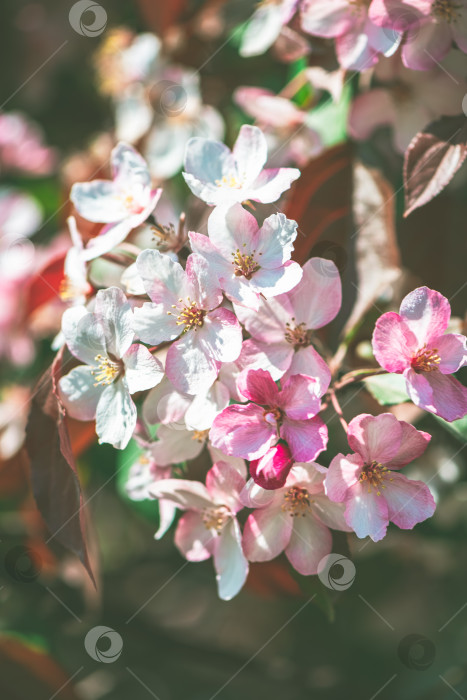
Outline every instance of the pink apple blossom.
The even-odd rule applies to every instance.
[[[269,153],[268,164],[272,166],[279,166],[292,164],[303,167],[313,158],[320,154],[323,149],[323,144],[320,136],[317,131],[307,124],[308,113],[298,108],[292,101],[263,88],[245,86],[237,89],[234,94],[234,99],[246,114],[254,118],[264,133],[267,140]]]
[[[290,260],[297,229],[297,223],[288,219],[282,213],[270,215],[259,229],[254,216],[248,212],[238,203],[227,209],[218,206],[210,216],[208,222],[208,236],[193,232],[189,234],[190,241],[193,251],[206,259],[212,274],[216,275],[220,286],[230,300],[251,309],[258,310],[260,297],[268,298],[286,292],[295,287],[302,277],[302,271],[299,264]]]
[[[132,147],[124,143],[120,143],[112,150],[111,161],[113,180],[96,180],[73,185],[70,198],[79,214],[88,221],[106,224],[101,233],[88,242],[84,255],[86,260],[90,260],[106,253],[123,241],[132,230],[146,221],[153,211],[161,195],[161,189],[153,190],[151,186],[151,179],[146,162]]]
[[[463,75],[463,69],[454,55],[428,73],[421,73],[405,68],[401,61],[400,56],[396,55],[390,59],[382,59],[375,69],[374,77],[376,81],[373,88],[356,96],[351,105],[348,118],[348,127],[350,135],[356,140],[366,141],[376,129],[389,126],[393,128],[393,142],[396,150],[403,154],[414,136],[431,122],[443,115],[458,115],[463,98],[467,91],[467,84]]]
[[[180,264],[155,250],[145,250],[137,258],[137,268],[151,301],[143,304],[142,308],[135,308],[135,320],[137,332],[141,340],[154,345],[178,339],[168,350],[165,371],[172,384],[181,392],[193,394],[207,390],[218,376],[220,363],[235,361],[240,353],[242,337],[240,324],[232,312],[219,306],[222,300],[222,293],[216,278],[212,273],[206,260],[195,254],[189,255],[185,272]]]
[[[149,389],[161,381],[163,374],[162,366],[142,344],[134,343],[135,336],[133,315],[129,303],[121,290],[113,286],[97,293],[93,312],[88,312],[85,307],[73,307],[66,310],[62,318],[62,330],[67,344],[72,354],[84,364],[73,369],[60,379],[59,386],[61,399],[70,415],[80,420],[91,420],[96,417],[96,431],[100,442],[107,442],[119,449],[125,449],[136,427],[137,413],[131,394]]]
[[[399,313],[391,312],[383,314],[377,321],[373,335],[373,352],[380,365],[389,372],[401,374],[405,377],[407,391],[411,399],[416,405],[441,417],[450,422],[463,417],[467,412],[467,388],[450,375],[467,363],[467,339],[461,334],[445,333],[450,319],[451,309],[448,300],[438,292],[422,286],[409,294],[402,301]]]
[[[10,112],[8,113],[0,113],[0,166],[3,171],[13,170],[38,175],[46,175],[52,172],[55,166],[56,154],[54,150],[44,144],[42,131],[21,112]]]
[[[420,456],[425,450],[431,438],[429,434],[415,429],[412,425],[398,420],[390,412],[375,416],[365,414],[359,415],[349,423],[348,442],[355,454],[338,454],[331,462],[325,482],[326,493],[332,501],[345,504],[345,520],[361,539],[369,535],[374,542],[384,538],[389,522],[393,522],[402,529],[412,529],[414,525],[430,517],[434,513],[435,503],[427,485],[420,481],[411,480],[397,471]]]
[[[190,430],[184,426],[177,423],[160,424],[156,432],[156,440],[150,444],[151,454],[159,466],[166,466],[194,459],[200,455],[208,439],[209,433],[209,429],[201,430]]]
[[[378,60],[380,54],[391,55],[397,50],[401,37],[397,31],[388,31],[374,24],[368,13],[369,3],[362,0],[351,2],[347,0],[303,0],[301,7],[301,23],[302,29],[312,35],[324,37],[334,37],[338,61],[343,68],[362,71],[374,65]]]
[[[244,342],[238,364],[244,368],[262,368],[267,369],[275,381],[283,376],[287,378],[295,374],[300,374],[316,377],[323,395],[328,388],[331,376],[328,366],[312,345],[313,331],[322,327],[331,322],[337,314],[341,305],[341,283],[338,269],[332,261],[321,258],[310,258],[303,267],[303,277],[297,286],[290,292],[260,303],[258,311],[250,311],[239,306],[235,307],[238,318],[252,337]]]
[[[373,0],[369,9],[369,17],[378,27],[385,28],[388,35],[393,31],[407,32],[400,52],[404,63],[408,68],[418,70],[428,70],[435,67],[450,51],[454,41],[460,50],[467,54],[467,0]]]
[[[263,169],[267,159],[267,144],[265,136],[258,127],[243,124],[232,151],[221,142],[202,138],[191,138],[187,145],[185,156],[185,171],[183,175],[188,186],[195,195],[210,205],[229,205],[249,200],[267,203],[276,201],[285,190],[289,189],[291,183],[300,176],[300,171],[294,168],[285,168]]]
[[[199,482],[181,479],[170,479],[157,482],[151,489],[152,495],[161,501],[169,501],[185,512],[179,520],[175,535],[175,544],[188,561],[195,562],[202,561],[213,557],[220,599],[229,600],[237,595],[245,582],[248,572],[248,563],[242,550],[241,533],[236,514],[244,507],[239,496],[245,485],[245,477],[227,462],[218,461],[207,473],[205,486]]]
[[[320,400],[321,394],[317,380],[303,375],[295,375],[289,378],[280,391],[267,371],[259,369],[242,371],[237,383],[239,392],[251,402],[244,405],[235,404],[228,407],[217,416],[213,423],[210,434],[212,444],[227,454],[250,460],[258,460],[268,453],[269,448],[277,445],[279,438],[287,442],[293,460],[310,461],[326,448],[327,440],[327,429],[321,418],[316,415],[320,409]],[[277,481],[283,474],[277,474],[277,468],[282,468],[285,473],[291,468],[291,462],[281,450],[274,455],[276,463],[275,469],[269,470],[267,464],[261,464]]]
[[[254,562],[271,560],[283,551],[294,568],[302,575],[317,574],[319,562],[332,550],[332,536],[329,528],[344,531],[352,530],[344,520],[344,507],[329,500],[324,492],[325,469],[314,463],[308,464],[294,464],[283,487],[274,491],[267,491],[250,482],[242,493],[242,500],[246,506],[255,508],[246,521],[243,536],[243,549],[248,560]]]

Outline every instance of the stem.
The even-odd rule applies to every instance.
[[[332,390],[336,391],[344,387],[356,382],[362,381],[368,377],[380,375],[387,374],[387,371],[381,368],[369,369],[355,370],[350,372],[346,374],[334,385]]]
[[[347,434],[348,430],[348,425],[343,415],[342,409],[335,393],[332,389],[329,392],[330,399],[336,413],[346,434]]]
[[[277,95],[281,97],[290,99],[296,95],[296,94],[308,81],[305,70],[305,68],[292,78],[289,82]]]

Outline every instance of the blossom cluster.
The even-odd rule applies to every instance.
[[[160,520],[157,539],[167,532],[178,514],[174,543],[189,561],[214,560],[220,597],[228,600],[238,593],[247,578],[249,562],[272,560],[283,551],[291,564],[302,575],[317,574],[321,560],[332,551],[332,529],[381,540],[390,522],[405,530],[432,516],[436,506],[428,486],[401,473],[401,469],[424,453],[431,436],[389,413],[356,415],[346,426],[349,454],[326,455],[330,428],[324,414],[337,404],[338,380],[315,334],[336,318],[342,303],[341,279],[334,262],[314,256],[302,266],[292,259],[298,224],[277,210],[264,219],[256,205],[275,203],[300,175],[298,169],[285,167],[266,168],[268,142],[259,127],[243,125],[232,150],[219,141],[198,136],[191,137],[185,150],[183,178],[191,192],[211,209],[203,230],[185,232],[166,227],[162,245],[127,243],[127,236],[151,224],[162,201],[160,188],[154,188],[149,165],[131,145],[121,142],[112,150],[112,179],[75,184],[70,195],[79,217],[102,225],[98,235],[84,241],[75,218],[69,220],[73,243],[65,268],[69,306],[62,316],[62,338],[79,364],[59,379],[60,398],[69,415],[80,420],[95,420],[98,439],[123,450],[133,437],[141,452],[129,475],[127,489],[133,499],[157,498]],[[439,292],[421,286],[404,298],[399,312],[384,313],[375,325],[372,350],[382,372],[403,375],[408,395],[416,406],[451,422],[467,414],[467,389],[452,375],[467,363],[466,337],[448,331],[450,304]],[[123,268],[110,286],[98,288],[88,275],[96,260],[117,257],[119,249],[127,254]],[[212,463],[203,482],[190,478],[190,462],[207,448]]]

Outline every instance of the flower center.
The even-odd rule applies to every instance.
[[[199,443],[203,443],[206,439],[209,433],[209,429],[205,429],[207,430],[194,430],[191,439],[194,440],[198,441]]]
[[[272,425],[274,425],[281,422],[283,417],[283,413],[281,409],[277,407],[274,407],[263,410],[263,417],[266,422]]]
[[[178,315],[167,310],[167,315],[176,315],[177,321],[177,325],[183,325],[182,335],[192,329],[196,330],[203,325],[206,312],[198,307],[197,303],[194,301],[190,301],[190,296],[185,303],[182,298],[178,300],[180,304],[184,304],[181,309],[174,304],[171,306],[174,309],[178,308],[179,312]]]
[[[204,526],[208,530],[215,530],[219,536],[224,526],[230,517],[230,511],[226,506],[222,505],[222,506],[204,509],[202,517]]]
[[[120,372],[121,368],[121,365],[100,354],[99,354],[94,358],[98,364],[91,372],[91,373],[95,378],[94,386],[103,385],[109,385],[113,382]]]
[[[138,202],[136,200],[134,196],[130,194],[122,195],[123,203],[124,206],[130,214],[140,214],[143,210],[143,206]]]
[[[444,21],[448,23],[456,22],[460,16],[459,10],[462,9],[462,5],[458,3],[453,2],[453,0],[434,0],[431,9],[431,14],[437,20]]]
[[[309,346],[311,342],[311,335],[312,331],[308,330],[305,323],[295,324],[295,317],[292,318],[293,325],[287,321],[286,325],[285,340],[296,348]]]
[[[220,179],[215,180],[215,184],[219,187],[225,187],[231,189],[241,189],[243,186],[243,180],[239,179],[236,175],[232,174],[228,174],[230,175],[225,175]]]
[[[61,300],[65,302],[70,302],[83,295],[87,295],[91,290],[90,285],[86,283],[86,285],[78,285],[74,283],[66,276],[65,276],[60,283],[59,288],[59,295]]]
[[[422,349],[418,351],[416,355],[412,358],[411,365],[415,372],[430,372],[436,370],[441,361],[441,359],[438,353],[437,349],[430,349],[425,346]]]
[[[250,255],[243,252],[238,249],[230,254],[233,256],[232,263],[234,266],[234,275],[238,277],[242,276],[249,280],[255,272],[256,272],[260,269],[260,265],[255,260],[254,256],[256,252],[255,249]],[[246,246],[245,242],[242,246]],[[259,253],[260,256],[263,253]]]
[[[284,502],[281,507],[282,510],[289,513],[291,517],[298,517],[300,516],[305,517],[306,513],[310,508],[311,504],[310,496],[307,490],[297,486],[293,486],[288,490],[284,496]]]
[[[387,475],[390,470],[379,463],[375,461],[370,462],[372,463],[364,465],[364,466],[359,478],[360,483],[366,482],[368,486],[368,493],[371,493],[372,487],[376,489],[376,495],[378,496],[382,495],[380,489],[384,489],[387,487],[383,484],[383,480]]]

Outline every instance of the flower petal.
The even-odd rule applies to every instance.
[[[243,537],[243,549],[248,560],[254,562],[269,561],[279,555],[289,543],[292,532],[293,519],[284,513],[280,504],[275,506],[258,509],[249,515],[244,528]]]
[[[242,405],[235,404],[226,408],[216,417],[210,432],[210,439],[214,447],[221,449],[226,454],[251,460],[257,459],[266,453],[276,439],[276,433],[274,427],[265,421],[263,417],[263,409],[254,404]]]
[[[128,350],[133,340],[135,335],[133,327],[133,315],[129,304],[123,291],[117,287],[113,286],[97,292],[94,309],[94,314],[102,324],[104,329],[107,351],[119,358]]]
[[[242,332],[241,327],[234,313],[224,308],[220,307],[212,311],[205,316],[203,326],[197,330],[198,342],[213,358],[219,362],[233,362],[240,356],[242,341]]]
[[[385,413],[377,416],[373,416],[369,414],[361,414],[350,421],[348,431],[348,442],[353,451],[361,455],[366,464],[375,461],[384,465],[390,462],[392,458],[396,456],[401,446],[402,428],[400,423],[393,414]]]
[[[225,461],[217,461],[207,473],[206,480],[206,487],[213,501],[218,504],[227,505],[232,512],[235,513],[242,508],[242,504],[240,500],[240,495],[245,485],[245,480],[235,468]]]
[[[213,358],[211,348],[202,337],[199,331],[191,330],[181,336],[179,340],[171,345],[167,353],[165,369],[167,376],[175,387],[181,392],[194,395],[207,391],[216,379],[219,371],[219,363]]]
[[[344,455],[340,453],[331,460],[324,483],[326,495],[334,502],[343,502],[349,493],[349,489],[356,485],[365,462],[359,454],[352,454]]]
[[[384,497],[388,505],[389,519],[402,529],[411,529],[418,523],[423,521],[432,516],[436,508],[433,497],[428,487],[424,482],[420,481],[411,480],[399,473],[393,473],[384,493]]]
[[[99,438],[99,443],[110,443],[117,449],[124,449],[132,436],[136,426],[137,416],[137,412],[136,407],[130,395],[123,379],[119,379],[105,388],[98,402],[96,414],[96,432]]]
[[[236,519],[232,518],[223,528],[214,549],[214,563],[217,574],[216,578],[218,586],[219,597],[223,600],[230,600],[239,593],[245,582],[248,574],[249,567],[248,562],[243,552],[242,545],[242,536],[239,525]]]
[[[311,346],[300,348],[293,354],[291,363],[284,375],[284,381],[294,375],[299,374],[312,377],[317,381],[318,389],[318,395],[322,397],[329,387],[331,377],[331,373],[327,364],[318,352]]]
[[[340,275],[336,266],[331,260],[315,257],[307,261],[303,267],[303,276],[301,281],[288,295],[294,314],[296,324],[305,323],[306,329],[316,329],[328,324],[335,318],[341,306],[342,296]]]
[[[147,293],[151,300],[157,304],[165,304],[167,310],[171,304],[175,304],[179,298],[185,296],[186,279],[184,271],[180,264],[174,261],[167,255],[163,255],[159,251],[147,249],[141,252],[137,259],[136,264],[138,273],[142,280]]]
[[[155,358],[144,345],[138,344],[133,344],[125,354],[123,360],[125,367],[125,377],[130,394],[150,389],[160,383],[164,375],[164,371],[160,361]]]
[[[252,184],[248,188],[245,198],[264,203],[275,202],[281,195],[285,191],[289,189],[293,181],[300,177],[300,170],[293,168],[277,168],[273,169],[264,169]]]
[[[254,181],[263,169],[267,159],[267,141],[261,129],[255,126],[245,124],[240,127],[239,133],[232,152],[236,163],[238,174],[243,181],[250,183]]]
[[[448,301],[443,295],[436,291],[425,287],[420,287],[415,290],[406,296],[403,300],[400,307],[400,316],[412,332],[416,337],[420,347],[426,344],[430,344],[431,340],[437,338],[445,332],[449,322],[451,313],[451,309]]]
[[[467,388],[452,376],[443,374],[436,370],[431,372],[417,373],[410,369],[403,373],[407,382],[407,391],[412,401],[421,408],[437,415],[449,422],[462,418],[467,412]]]
[[[399,421],[402,430],[401,445],[396,455],[390,459],[387,465],[390,469],[395,469],[403,467],[422,455],[426,449],[431,439],[431,435],[425,432],[418,430],[412,425],[403,421]]]
[[[163,466],[181,462],[195,458],[202,452],[205,442],[205,440],[196,436],[195,432],[181,429],[177,426],[165,425],[160,425],[157,431],[158,440],[151,445],[151,453],[154,459],[159,466]]]
[[[206,487],[200,482],[192,480],[182,479],[169,479],[160,480],[154,483],[149,489],[150,494],[157,499],[167,500],[175,504],[179,508],[183,510],[196,510],[201,511],[206,508],[213,508],[213,501]]]
[[[297,222],[286,218],[284,214],[274,214],[265,219],[261,228],[259,229],[256,246],[256,252],[262,267],[269,269],[275,268],[289,261],[294,248],[293,243],[297,236]]]
[[[467,361],[467,341],[466,337],[460,334],[445,334],[438,338],[432,339],[431,344],[440,356],[441,360],[438,366],[439,371],[444,374],[450,374],[455,372],[463,366]]]
[[[403,372],[410,364],[412,358],[417,350],[417,338],[404,321],[396,312],[388,312],[379,317],[375,325],[372,340],[373,352],[378,363],[385,369],[390,372]]]
[[[315,378],[299,374],[292,376],[286,381],[280,394],[280,405],[283,409],[288,417],[294,420],[303,420],[314,417],[319,411],[321,406],[320,395],[320,387],[318,382]]]
[[[92,373],[92,368],[88,366],[80,366],[73,369],[66,375],[60,378],[59,383],[59,387],[60,397],[69,415],[79,420],[87,421],[95,418],[97,405],[102,393],[104,389],[103,385],[96,385],[94,376]]]
[[[332,550],[332,537],[329,529],[316,518],[308,513],[303,518],[299,517],[293,519],[293,528],[289,544],[285,549],[285,553],[288,559],[297,572],[303,575],[317,574],[319,562]]]
[[[155,304],[151,302],[146,302],[140,307],[134,307],[134,327],[137,337],[144,342],[153,345],[157,345],[166,341],[174,340],[181,334],[182,330],[181,326],[177,324],[177,319],[176,315],[167,313],[167,308],[163,303]]]
[[[294,462],[291,457],[290,450],[286,445],[279,444],[272,447],[259,459],[250,461],[250,473],[255,483],[266,490],[275,490],[281,488],[285,483]]]
[[[188,511],[179,520],[175,534],[174,540],[175,544],[185,558],[191,562],[199,562],[211,558],[214,542],[214,536],[212,532],[205,527],[200,513],[196,511]]]
[[[279,405],[279,391],[275,383],[272,379],[270,374],[262,369],[254,370],[247,369],[241,372],[237,380],[237,386],[239,393],[247,399],[261,405],[270,407]]]
[[[326,426],[320,417],[317,416],[309,420],[304,420],[298,421],[285,418],[280,430],[281,437],[287,441],[294,460],[304,462],[313,461],[326,447],[328,439],[328,431]]]
[[[389,519],[387,504],[383,496],[377,496],[374,491],[368,492],[366,485],[363,483],[357,483],[352,489],[351,495],[348,499],[345,514],[346,521],[360,539],[370,536],[373,541],[378,541],[384,538],[386,532]]]

